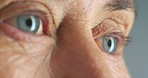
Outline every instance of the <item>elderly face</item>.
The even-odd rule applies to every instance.
[[[133,0],[0,0],[0,78],[129,78],[127,70],[123,60],[123,52],[122,52],[124,45],[128,39],[127,40],[127,36],[132,26],[134,17],[134,7]]]

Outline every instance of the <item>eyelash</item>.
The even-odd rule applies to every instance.
[[[109,19],[105,19],[95,27],[92,29],[92,33],[94,38],[95,39],[105,36],[109,36],[117,38],[118,42],[119,40],[119,44],[120,46],[124,45],[128,45],[128,44],[131,40],[130,41],[130,37],[126,36],[122,33],[123,31],[118,28],[117,30],[116,27],[120,27],[120,23],[118,21],[117,23],[115,19],[113,19],[107,18]],[[112,26],[113,24],[113,28]]]
[[[123,45],[128,44],[130,41],[131,43],[131,41],[130,37],[126,36],[121,33],[117,32],[113,32],[109,33],[105,34],[105,35],[117,38],[120,44]]]
[[[122,53],[118,52],[123,45],[124,47],[124,45],[129,43],[130,42],[130,38],[126,36],[121,33],[117,32],[111,32],[113,31],[109,32],[107,34],[107,32],[102,35],[94,40],[96,41],[96,42],[98,46],[102,51],[106,52],[103,48],[102,44],[102,40],[104,36],[113,37],[117,39],[118,43],[117,50],[112,54],[110,55],[119,55]],[[99,39],[99,44],[98,42]],[[101,42],[101,43],[100,44],[100,42]]]

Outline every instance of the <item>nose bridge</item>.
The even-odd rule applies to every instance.
[[[86,63],[85,60],[90,60],[92,61],[91,57],[93,57],[93,53],[95,55],[96,50],[97,52],[97,47],[92,36],[91,27],[93,21],[91,19],[93,18],[91,18],[94,13],[93,12],[95,11],[91,11],[93,6],[92,5],[91,3],[87,3],[87,1],[76,0],[70,5],[70,9],[67,10],[63,20],[59,27],[57,31],[57,46],[59,47],[59,51],[64,53],[60,55],[64,55],[62,56],[66,55],[67,57],[67,61],[68,57],[72,59],[71,60],[82,63],[82,61]],[[77,2],[78,1],[80,2]],[[77,4],[79,5],[76,5]],[[79,58],[81,59],[78,59]],[[70,59],[69,60],[70,62]]]
[[[75,20],[64,19],[59,28],[57,31],[57,47],[58,47],[52,55],[52,65],[53,69],[57,72],[58,71],[63,77],[63,75],[67,77],[67,76],[71,78],[129,78],[125,67],[124,64],[125,63],[119,62],[121,60],[113,60],[115,59],[114,57],[112,61],[108,58],[111,56],[109,56],[100,50],[96,44],[92,36],[91,28],[89,28],[89,24],[90,25],[87,21],[83,21]],[[60,78],[59,76],[58,78]],[[59,70],[60,69],[62,70]],[[122,76],[123,74],[123,77]]]
[[[92,76],[87,76],[87,74],[91,73],[92,70],[93,72],[93,67],[91,66],[91,62],[93,65],[93,60],[91,56],[92,49],[95,50],[93,46],[94,46],[93,38],[91,36],[91,32],[88,26],[87,27],[87,22],[74,20],[64,20],[59,28],[57,32],[57,43],[58,51],[57,49],[55,53],[54,51],[54,56],[53,56],[55,64],[59,64],[56,66],[54,65],[53,67],[58,70],[58,69],[63,68],[59,71],[66,73],[62,73],[71,77],[68,78],[92,78]],[[80,76],[83,75],[82,77],[74,76],[74,74],[79,74]],[[86,75],[87,77],[83,76]],[[58,58],[55,57],[58,56]]]
[[[104,55],[106,53],[104,53],[99,49],[94,40],[92,35],[91,28],[91,21],[93,21],[89,15],[94,14],[87,10],[83,11],[85,13],[81,13],[82,9],[73,9],[72,11],[65,16],[57,31],[57,47],[54,51],[51,58],[52,58],[51,60],[52,66],[51,64],[52,69],[60,74],[61,75],[56,77],[59,78],[62,76],[69,78],[122,78],[120,72],[116,74],[120,75],[116,77],[115,77],[112,72],[115,72],[111,69],[110,64],[111,63],[107,63],[108,57]],[[121,68],[117,69],[122,71],[122,68],[124,68],[124,65],[122,63],[118,64],[121,65]],[[123,78],[129,78],[124,76]],[[124,72],[125,69],[123,69],[123,70]]]
[[[94,40],[92,36],[91,29],[90,29],[88,21],[80,20],[75,20],[68,19],[64,20],[61,24],[61,25],[57,31],[57,43],[58,43],[63,46],[63,45],[73,49],[74,48],[78,48],[82,50],[88,49],[92,49],[93,46],[97,46],[96,45],[94,42]],[[82,48],[84,49],[81,49]]]

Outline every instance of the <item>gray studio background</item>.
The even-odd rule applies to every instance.
[[[124,55],[126,62],[127,65],[129,70],[132,77],[133,78],[148,78],[148,0],[135,0],[136,4],[137,13],[137,17],[136,17],[134,25],[130,34],[131,39],[132,37],[132,41],[126,48],[125,46]]]

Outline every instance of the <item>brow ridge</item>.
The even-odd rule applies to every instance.
[[[134,9],[134,1],[132,0],[113,0],[115,1],[108,2],[105,7],[106,7],[110,10],[112,11],[119,10],[123,10]]]

